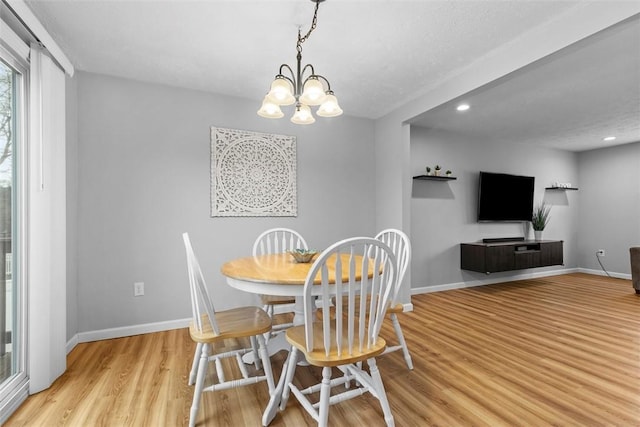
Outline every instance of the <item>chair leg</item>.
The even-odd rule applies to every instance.
[[[328,422],[329,407],[329,403],[331,387],[330,382],[331,382],[332,368],[324,366],[322,372],[322,382],[320,392],[319,410],[319,414],[318,427],[326,427]]]
[[[292,354],[293,350],[291,350],[283,366],[279,381],[275,389],[271,394],[270,399],[262,417],[262,425],[267,427],[275,417],[277,410],[281,405],[282,397],[285,388],[288,389],[286,381],[287,377],[288,367],[292,360]]]
[[[377,366],[375,358],[367,359],[367,364],[369,365],[371,378],[382,408],[386,424],[389,427],[395,427],[394,420],[387,397],[379,370]]]
[[[413,365],[411,357],[401,328],[399,320],[395,312],[390,314],[397,338],[402,349],[405,361],[409,370],[413,370]]]
[[[274,306],[270,304],[265,304],[264,306],[263,304],[263,309],[267,314],[268,316],[272,318],[273,316],[274,310]]]
[[[290,390],[289,385],[292,380],[297,366],[298,350],[296,347],[292,347],[288,358],[287,365],[286,375],[284,383],[284,388],[282,394],[282,398],[280,404],[280,410],[284,410],[286,406],[289,396]]]
[[[209,344],[202,344],[200,357],[193,399],[190,414],[189,426],[194,427],[198,412],[201,397],[204,386],[204,383],[206,375],[210,348]]]
[[[259,352],[267,382],[270,396],[274,391],[275,387],[273,377],[272,369],[268,352],[266,345],[266,341],[262,335],[260,335],[251,338],[254,340],[257,339],[259,347]]]
[[[250,340],[252,351],[254,358],[254,364],[256,369],[259,370],[261,369],[261,365],[260,360],[261,359],[258,345],[256,341],[256,336],[251,336]]]
[[[192,366],[189,377],[188,384],[188,385],[192,385],[195,383],[198,367],[202,346],[202,343],[197,343],[196,345],[196,349],[194,355]]]

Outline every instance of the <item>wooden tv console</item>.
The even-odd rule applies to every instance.
[[[548,266],[563,264],[563,241],[545,240],[538,241],[532,240],[520,240],[516,241],[477,242],[467,243],[461,243],[461,269],[480,272],[488,274],[495,272],[507,271]]]

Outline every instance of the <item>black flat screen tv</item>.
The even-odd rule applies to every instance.
[[[532,217],[535,177],[514,175],[501,173],[483,172],[481,170],[479,181],[478,206],[478,222],[503,221],[511,222],[526,221],[530,221]]]

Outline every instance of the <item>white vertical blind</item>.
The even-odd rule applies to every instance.
[[[63,72],[42,50],[38,45],[31,45],[31,55],[28,169],[29,182],[28,235],[27,239],[28,267],[27,273],[29,302],[29,321],[28,334],[30,395],[49,387],[54,380],[66,370],[66,187],[65,166],[65,77]]]

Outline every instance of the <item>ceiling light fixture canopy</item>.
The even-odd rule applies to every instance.
[[[282,64],[257,114],[266,118],[280,118],[284,116],[280,107],[295,104],[295,112],[290,121],[297,124],[310,124],[315,122],[310,106],[320,106],[317,111],[318,116],[325,117],[335,117],[340,115],[344,112],[340,107],[328,80],[323,76],[315,73],[313,65],[309,64],[302,67],[302,45],[309,37],[317,25],[317,16],[319,4],[325,0],[310,0],[316,3],[313,18],[309,31],[303,37],[299,27],[297,45],[297,62],[296,73],[288,64]]]

